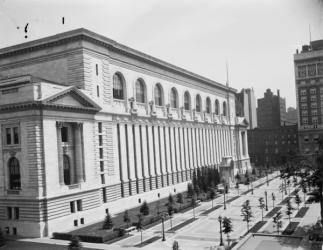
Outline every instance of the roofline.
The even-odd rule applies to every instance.
[[[44,48],[50,46],[54,46],[58,44],[65,43],[74,40],[78,40],[82,39],[98,44],[111,50],[124,53],[128,55],[148,62],[153,63],[159,66],[191,78],[205,83],[211,85],[218,87],[225,91],[228,91],[236,94],[237,90],[233,88],[225,86],[225,85],[212,80],[164,61],[126,46],[108,38],[91,31],[83,28],[77,29],[61,33],[51,36],[16,45],[0,49],[0,59],[14,55],[26,53]]]

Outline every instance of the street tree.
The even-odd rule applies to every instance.
[[[282,182],[279,186],[279,191],[281,192],[282,196],[282,201],[284,197],[284,185]]]
[[[191,205],[193,209],[193,216],[195,220],[195,207],[197,203],[196,202],[197,198],[196,194],[193,194],[193,197],[191,199]]]
[[[304,196],[303,195],[304,203],[305,208],[306,206],[306,199],[307,189],[306,182],[303,180],[301,180],[300,183],[301,188]]]
[[[73,235],[70,242],[68,246],[68,250],[80,250],[82,249],[82,245],[79,238],[77,236]]]
[[[0,247],[4,246],[5,244],[5,239],[3,235],[1,228],[0,231]]]
[[[128,210],[125,210],[123,217],[123,221],[127,224],[127,227],[128,229],[131,222],[131,218],[130,218]]]
[[[291,216],[293,212],[294,208],[293,208],[289,199],[288,198],[286,205],[286,215],[287,215],[289,219],[289,223],[291,220]]]
[[[210,198],[212,202],[212,207],[213,209],[213,204],[215,196],[215,192],[214,188],[211,188],[210,191],[209,196],[210,194]]]
[[[299,207],[302,202],[302,201],[298,192],[299,191],[297,191],[294,198],[296,204],[297,204],[298,210],[299,212]]]
[[[179,250],[179,246],[178,241],[175,240],[173,243],[172,249],[175,250]]]
[[[141,245],[142,243],[142,239],[143,223],[143,214],[139,213],[140,214],[137,214],[138,219],[136,227],[137,231],[140,231],[141,235]]]
[[[193,196],[194,192],[193,184],[192,183],[188,183],[187,190],[187,196],[190,198]]]
[[[275,207],[275,202],[276,198],[274,193],[272,191],[272,195],[270,196],[272,196],[273,208]]]
[[[279,234],[279,230],[282,226],[282,216],[281,211],[278,211],[274,217],[273,216],[273,221],[274,225],[277,229],[277,233]]]
[[[251,209],[250,202],[251,201],[247,200],[242,204],[241,212],[242,212],[241,216],[243,217],[243,221],[246,221],[247,225],[247,230],[249,233],[249,223],[250,223],[253,216],[252,210]]]
[[[168,199],[168,203],[172,205],[175,203],[173,195],[170,193],[169,194]]]
[[[171,228],[172,230],[172,216],[174,212],[173,204],[171,204],[169,203],[167,207],[167,211],[170,219]]]
[[[233,233],[233,227],[231,219],[227,217],[224,217],[222,221],[223,228],[222,232],[227,235],[228,247],[230,244],[230,236],[229,236],[232,231]]]
[[[110,216],[109,211],[106,215],[102,228],[103,229],[107,229],[105,230],[112,229],[113,227],[113,223],[111,215]]]
[[[239,187],[239,182],[236,182],[235,188],[237,189],[238,195],[239,197],[239,191],[240,185]]]
[[[264,198],[262,197],[261,196],[258,200],[259,202],[259,206],[258,206],[261,210],[262,218],[262,222],[263,220],[263,211],[265,208]]]
[[[180,209],[181,211],[181,207],[184,202],[183,195],[182,193],[178,193],[176,196],[176,200],[177,198],[176,202],[180,204]]]

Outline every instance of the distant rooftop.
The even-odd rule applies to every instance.
[[[323,39],[319,40],[313,41],[311,41],[309,45],[303,45],[302,48],[301,53],[305,53],[313,51],[323,50]],[[298,49],[297,52],[298,54]]]

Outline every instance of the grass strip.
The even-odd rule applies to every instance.
[[[258,232],[259,229],[267,223],[267,221],[258,221],[249,231],[250,233],[254,233]]]
[[[299,222],[290,222],[286,228],[282,233],[282,235],[292,235],[299,224]]]
[[[197,219],[192,218],[190,219],[185,221],[179,224],[172,228],[173,229],[168,230],[168,232],[174,232],[182,228],[191,223],[195,221]]]
[[[295,217],[296,218],[303,218],[308,210],[309,210],[309,207],[302,207],[297,213]]]
[[[274,207],[271,211],[266,214],[265,218],[270,218],[276,214],[282,207]]]
[[[218,205],[214,207],[207,210],[200,214],[203,215],[207,215],[212,212],[216,210],[221,207],[222,207],[222,205]]]
[[[152,243],[162,238],[163,237],[158,236],[154,236],[154,237],[148,239],[144,241],[143,242],[136,245],[134,246],[136,247],[140,247],[140,248]]]

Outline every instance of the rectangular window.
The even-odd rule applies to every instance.
[[[317,108],[317,104],[318,103],[315,102],[311,103],[311,108],[317,109],[315,108]]]
[[[311,112],[312,116],[317,116],[317,109],[313,109]]]
[[[14,212],[15,220],[18,220],[19,218],[19,207],[14,207]]]
[[[105,184],[105,178],[104,174],[101,174],[101,184]]]
[[[316,93],[316,89],[315,88],[311,88],[310,90],[310,94],[313,95],[317,94]]]
[[[82,205],[82,200],[78,200],[76,201],[77,207],[77,211],[82,211],[83,210]]]
[[[315,76],[316,74],[316,64],[311,64],[309,65],[308,66],[308,75],[311,76]]]
[[[298,66],[298,76],[301,77],[305,77],[306,75],[306,66],[305,65],[303,66]]]
[[[104,161],[100,161],[100,171],[103,172],[104,170]]]
[[[103,159],[103,149],[101,147],[99,150],[100,159]]]
[[[62,142],[68,142],[68,127],[62,127],[61,130],[61,134]]]
[[[102,188],[102,195],[103,203],[107,203],[106,190],[106,188]]]
[[[311,102],[316,102],[317,98],[316,100],[316,96],[311,96]]]
[[[99,73],[98,70],[98,64],[96,64],[95,66],[96,72],[97,77]]]
[[[99,146],[102,146],[103,144],[102,135],[99,135]]]
[[[84,218],[81,218],[80,220],[80,224],[84,224]]]
[[[5,129],[6,133],[6,143],[7,145],[11,145],[12,144],[11,141],[12,143],[11,136],[11,128],[7,128]]]
[[[306,110],[302,110],[301,112],[302,116],[307,116],[308,115],[308,111]]]
[[[17,228],[15,227],[13,227],[13,235],[17,235]]]
[[[10,221],[13,217],[12,214],[12,208],[11,207],[7,207],[7,217]]]
[[[11,126],[9,127],[5,127],[4,130],[5,137],[4,140],[6,145],[18,145],[20,143],[19,140],[19,127],[17,126]]]
[[[75,213],[75,206],[74,201],[71,201],[70,204],[70,211],[71,213]]]
[[[102,133],[102,122],[98,122],[98,133]]]
[[[75,227],[78,226],[78,221],[76,220],[74,220],[74,225]]]
[[[300,101],[302,102],[306,102],[307,101],[307,97],[306,96],[302,96]]]
[[[301,89],[300,91],[300,95],[303,96],[307,95],[306,94],[306,89]]]
[[[301,105],[301,109],[306,110],[307,108],[307,104],[306,103],[302,103]]]
[[[13,127],[13,143],[15,144],[19,144],[19,136],[18,127]]]
[[[303,125],[307,125],[308,123],[308,119],[306,118],[302,118],[302,121]]]
[[[97,97],[100,97],[100,88],[98,84],[97,87]]]
[[[312,123],[314,124],[318,124],[318,117],[312,117]]]
[[[319,75],[323,75],[323,63],[318,63],[317,66],[318,73]]]

